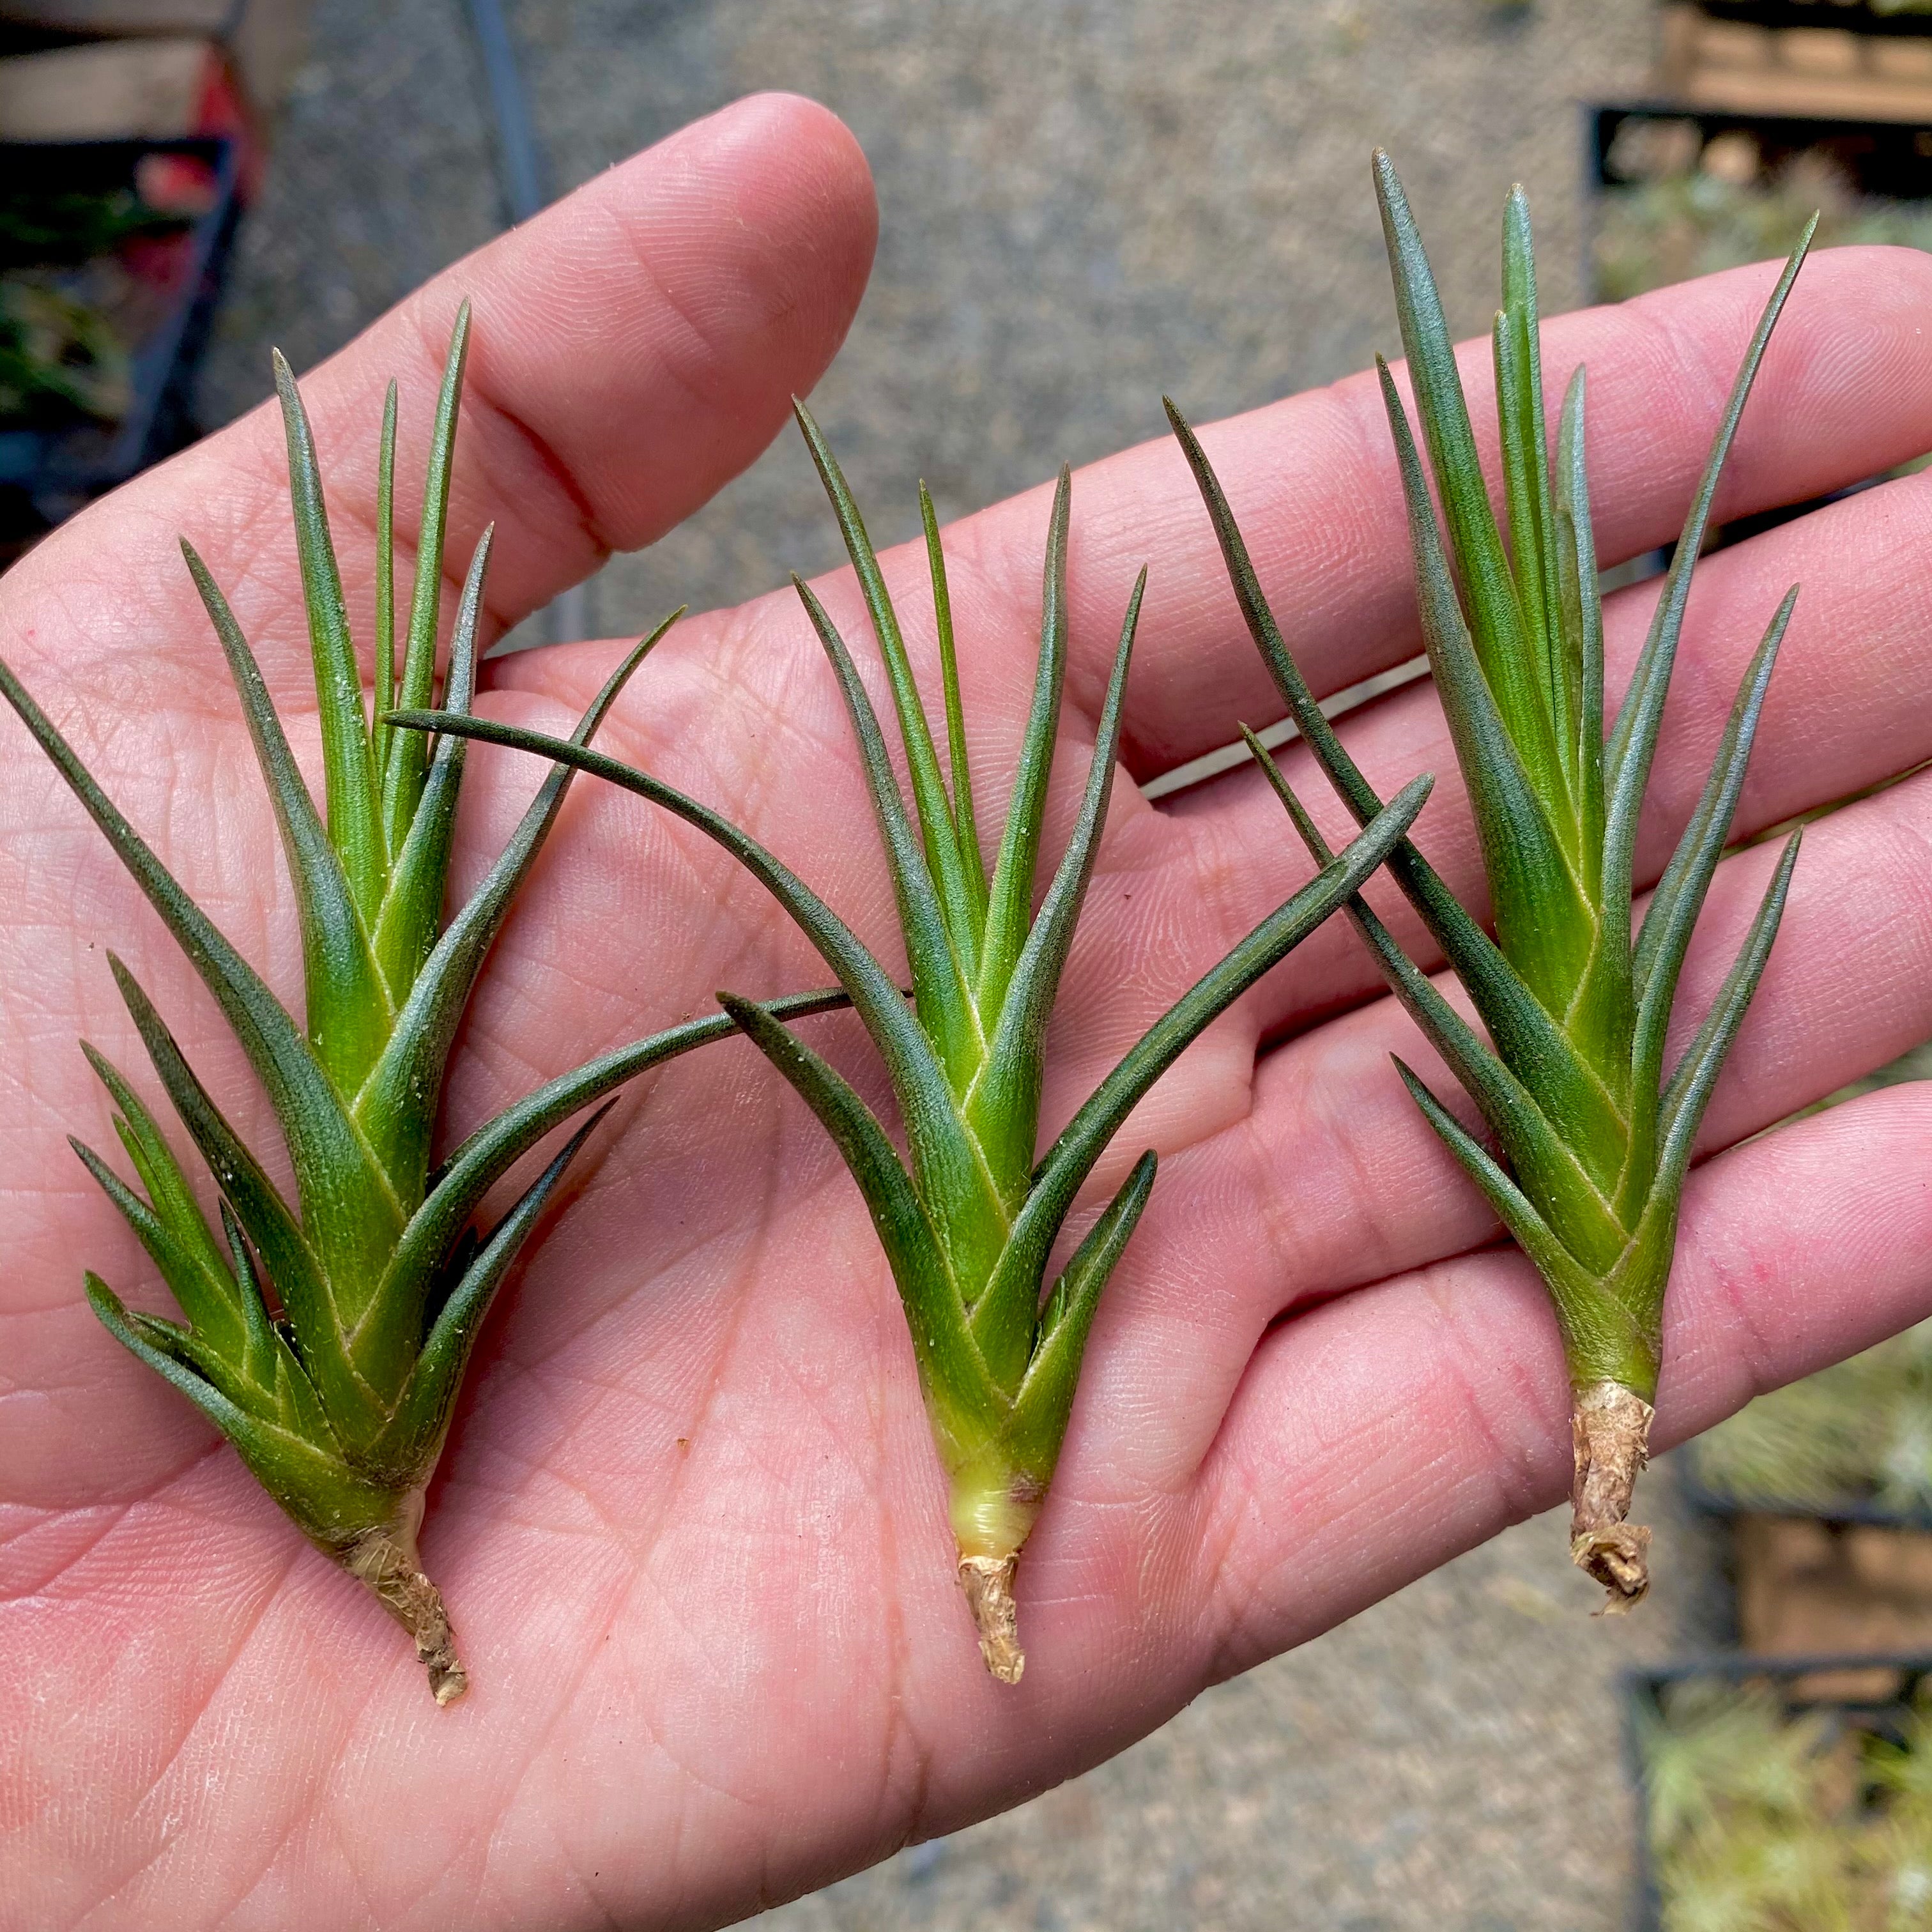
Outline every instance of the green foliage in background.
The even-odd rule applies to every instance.
[[[1924,1702],[1902,1712],[1889,1738],[1825,1708],[1793,1715],[1771,1688],[1691,1680],[1670,1687],[1638,1724],[1649,1848],[1661,1900],[1664,1932],[1918,1932],[1932,1921],[1932,1708]]]
[[[1816,247],[1885,243],[1932,250],[1932,203],[1863,194],[1827,151],[1804,150],[1770,166],[1759,160],[1755,141],[1742,130],[1721,132],[1702,145],[1694,121],[1634,117],[1621,124],[1610,154],[1611,169],[1628,177],[1605,188],[1599,203],[1591,250],[1596,295],[1613,302],[1696,277],[1790,254],[1816,218]]]
[[[1932,1322],[1920,1324],[1844,1363],[1761,1396],[1701,1437],[1690,1450],[1698,1477],[1706,1486],[1743,1505],[1792,1504],[1827,1511],[1832,1504],[1874,1503],[1904,1512],[1932,1512]]]

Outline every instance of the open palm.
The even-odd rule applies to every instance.
[[[439,1711],[407,1646],[365,1594],[308,1550],[229,1450],[99,1327],[80,1294],[84,1264],[142,1305],[165,1306],[152,1271],[63,1136],[100,1141],[107,1106],[74,1043],[140,1063],[106,965],[121,951],[166,1013],[217,1101],[279,1159],[266,1103],[190,969],[77,806],[10,722],[0,789],[0,1926],[440,1928],[716,1923],[877,1858],[1094,1763],[1160,1722],[1204,1686],[1344,1616],[1556,1496],[1568,1483],[1567,1396],[1555,1330],[1533,1274],[1497,1232],[1388,1063],[1431,1058],[1341,922],[1331,922],[1206,1035],[1154,1090],[1095,1176],[1109,1192],[1144,1146],[1161,1178],[1102,1307],[1054,1488],[1020,1570],[1031,1658],[1016,1689],[993,1684],[955,1584],[943,1485],[894,1289],[856,1191],[817,1122],[748,1046],[706,1049],[632,1089],[586,1151],[566,1202],[484,1337],[430,1504],[423,1548],[464,1640],[474,1688]],[[870,261],[869,184],[850,137],[808,105],[755,100],[675,136],[419,293],[304,385],[331,480],[352,620],[366,610],[381,386],[401,379],[400,474],[418,465],[437,359],[462,296],[475,303],[451,556],[499,524],[491,614],[500,626],[660,532],[749,461],[822,370],[854,310]],[[1932,1310],[1932,1108],[1922,1089],[1896,1089],[1732,1145],[1932,1032],[1932,778],[1923,775],[1844,809],[1808,841],[1782,932],[1686,1195],[1659,1419],[1660,1444]],[[262,411],[140,481],[46,542],[0,586],[0,648],[134,821],[223,929],[290,998],[300,980],[296,911],[225,666],[173,549],[187,534],[225,584],[312,774],[318,751],[278,426]],[[1732,690],[1788,584],[1804,588],[1766,716],[1739,825],[1754,831],[1932,759],[1932,485],[1916,477],[1862,494],[1712,559],[1701,570],[1639,857],[1653,879],[1697,795]],[[583,779],[500,944],[455,1058],[447,1132],[599,1049],[748,994],[821,984],[823,967],[750,878],[688,827]],[[631,686],[602,742],[715,805],[788,860],[890,961],[891,894],[831,674],[788,595],[687,622]],[[1278,712],[1179,452],[1150,446],[1078,476],[1070,561],[1072,660],[1048,855],[1066,836],[1123,604],[1150,563],[1125,760],[1144,780]],[[1279,806],[1254,774],[1231,776],[1166,808],[1120,787],[1054,1026],[1050,1134],[1153,1018],[1309,874]],[[1291,642],[1318,690],[1398,663],[1417,647],[1399,490],[1372,382],[1353,380],[1205,434]],[[1841,487],[1932,446],[1932,262],[1880,250],[1828,254],[1808,266],[1747,415],[1720,512],[1729,516]],[[1688,498],[1730,373],[1774,272],[1741,272],[1558,322],[1546,332],[1552,389],[1588,361],[1597,399],[1589,450],[1606,562],[1667,541]],[[994,824],[1017,752],[1036,649],[1043,490],[950,533],[952,590],[983,824]],[[1372,780],[1389,792],[1422,770],[1442,775],[1420,841],[1454,886],[1480,892],[1480,866],[1439,712],[1425,685],[1356,714],[1345,734]],[[484,711],[567,730],[621,647],[590,643],[498,662]],[[470,760],[458,890],[481,872],[542,774],[532,760],[480,748]],[[1721,868],[1679,1005],[1694,1024],[1755,905],[1774,854],[1752,850]],[[884,1085],[849,1016],[802,1024],[871,1097]],[[916,663],[932,677],[920,556],[888,555]],[[1653,588],[1612,602],[1612,694],[1640,640]],[[819,587],[855,639],[863,611],[849,573]],[[1346,830],[1316,779],[1304,791],[1332,836]],[[1372,896],[1418,952],[1420,935],[1390,894]]]

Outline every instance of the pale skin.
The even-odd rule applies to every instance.
[[[448,1598],[474,1688],[446,1712],[379,1607],[310,1550],[176,1394],[100,1328],[81,1293],[84,1264],[141,1306],[168,1306],[136,1246],[71,1157],[68,1131],[109,1147],[108,1106],[74,1044],[83,1034],[160,1105],[106,968],[118,951],[154,993],[221,1105],[277,1157],[266,1108],[191,970],[22,729],[0,717],[0,1925],[53,1928],[704,1926],[803,1890],[1072,1774],[1160,1724],[1204,1685],[1300,1642],[1508,1523],[1559,1501],[1569,1480],[1568,1396],[1552,1322],[1528,1269],[1402,1093],[1399,1051],[1451,1089],[1336,920],[1190,1051],[1118,1142],[1095,1194],[1147,1145],[1162,1156],[1154,1198],[1102,1306],[1055,1484],[1018,1583],[1029,1666],[1023,1685],[991,1683],[955,1581],[938,1472],[896,1298],[857,1194],[816,1121],[741,1042],[709,1049],[634,1088],[486,1335],[431,1497],[424,1558]],[[692,510],[782,428],[788,393],[808,390],[856,308],[876,217],[864,162],[823,110],[784,100],[742,103],[601,178],[439,280],[307,379],[353,617],[367,649],[374,452],[392,374],[404,398],[400,477],[419,470],[434,376],[458,300],[477,316],[460,442],[452,567],[499,525],[490,607],[500,626]],[[1932,776],[1850,808],[1808,836],[1790,910],[1685,1198],[1656,1435],[1661,1446],[1932,1311],[1932,1101],[1919,1087],[1882,1093],[1738,1147],[1752,1133],[1932,1034]],[[295,912],[239,712],[176,548],[188,535],[226,586],[312,772],[320,770],[278,426],[260,411],[88,512],[0,584],[0,650],[192,892],[288,1000],[298,987]],[[1932,758],[1932,479],[1891,484],[1714,558],[1700,572],[1639,858],[1654,879],[1701,784],[1732,688],[1791,581],[1804,585],[1762,728],[1740,830],[1760,828]],[[451,1138],[541,1078],[636,1034],[708,1009],[716,988],[760,994],[824,982],[824,969],[719,852],[648,805],[581,780],[488,970],[454,1064]],[[887,884],[848,731],[821,653],[789,593],[688,621],[645,668],[602,742],[724,809],[893,956]],[[1130,691],[1128,772],[1144,780],[1281,709],[1240,626],[1207,522],[1175,448],[1156,442],[1076,475],[1071,671],[1049,849],[1064,838],[1121,609],[1143,560],[1153,571]],[[1246,772],[1173,806],[1120,787],[1056,1022],[1050,1130],[1182,987],[1306,877],[1293,835]],[[1285,629],[1318,691],[1403,660],[1418,647],[1395,470],[1372,380],[1360,377],[1204,432]],[[1720,514],[1814,496],[1932,448],[1932,260],[1898,250],[1842,250],[1802,276],[1744,422]],[[1738,271],[1546,332],[1546,380],[1586,359],[1598,545],[1606,562],[1665,540],[1681,517],[1731,372],[1774,270]],[[956,526],[952,568],[983,826],[1002,812],[1036,645],[1045,489]],[[1438,773],[1424,847],[1466,894],[1480,877],[1439,712],[1426,686],[1357,719],[1344,735],[1384,790]],[[622,647],[556,648],[490,667],[488,714],[566,730]],[[541,776],[532,761],[482,747],[472,754],[459,883],[475,879]],[[1678,1010],[1702,1015],[1765,881],[1769,848],[1722,868]],[[886,559],[928,689],[938,690],[922,561]],[[1622,593],[1609,616],[1610,683],[1621,691],[1654,587]],[[849,1018],[802,1023],[876,1096],[880,1085]],[[883,701],[849,576],[820,586]],[[1318,776],[1288,761],[1332,838],[1344,830]],[[1486,343],[1466,358],[1479,424],[1488,414]]]

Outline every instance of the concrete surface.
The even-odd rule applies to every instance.
[[[884,225],[873,286],[842,358],[814,399],[883,542],[913,533],[920,474],[951,514],[1160,430],[1163,387],[1205,419],[1356,370],[1395,336],[1365,162],[1372,140],[1394,149],[1429,236],[1458,328],[1481,329],[1493,304],[1496,218],[1509,180],[1532,184],[1551,310],[1580,298],[1579,99],[1641,94],[1654,23],[1647,0],[514,0],[508,9],[560,185],[568,185],[731,96],[771,85],[814,94],[847,116],[879,177]],[[1712,1538],[1682,1516],[1664,1472],[1648,1484],[1662,1584],[1641,1616],[1617,1625],[1588,1618],[1594,1592],[1568,1570],[1558,1519],[1521,1526],[1304,1649],[1218,1690],[1114,1762],[1016,1812],[766,1916],[767,1932],[869,1932],[869,1928],[1196,1929],[1258,1932],[1610,1932],[1627,1922],[1628,1859],[1602,1866],[1573,1850],[1576,1820],[1628,1821],[1612,1680],[1620,1666],[1720,1640],[1725,1609]],[[424,275],[487,238],[496,218],[480,79],[458,0],[319,0],[315,50],[287,112],[266,201],[248,229],[203,398],[216,422],[266,395],[269,340],[302,365],[330,350]],[[593,587],[598,628],[640,630],[672,604],[732,602],[833,561],[837,542],[802,452],[788,440],[652,553],[614,562]]]

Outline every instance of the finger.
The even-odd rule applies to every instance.
[[[810,389],[843,338],[869,268],[877,220],[866,162],[849,132],[826,110],[794,97],[768,94],[734,104],[616,167],[436,278],[304,380],[355,617],[366,607],[354,594],[370,580],[376,446],[385,385],[400,384],[398,520],[405,538],[417,526],[410,479],[421,476],[434,397],[458,306],[468,297],[475,318],[452,497],[446,571],[458,581],[482,526],[498,525],[489,595],[494,623],[508,624],[591,572],[610,550],[646,544],[694,510],[760,452],[785,418],[790,394]],[[226,586],[278,691],[273,646],[302,650],[280,416],[269,404],[98,504],[39,548],[8,579],[12,608],[62,610],[68,625],[21,624],[8,644],[23,674],[46,682],[85,637],[80,675],[184,640],[196,665],[205,656],[205,627],[173,548],[178,532],[190,536]]]
[[[1115,1480],[1172,1490],[1198,1466],[1264,1331],[1286,1310],[1437,1265],[1499,1237],[1495,1216],[1415,1108],[1389,1062],[1399,1052],[1466,1124],[1481,1132],[1477,1112],[1406,1014],[1386,998],[1294,1041],[1267,1058],[1223,1107],[1233,1121],[1164,1158],[1159,1184],[1094,1331],[1081,1397],[1102,1416],[1157,1409],[1166,1420],[1135,1431],[1113,1452]],[[1923,849],[1932,829],[1932,776],[1922,776],[1810,827],[1770,962],[1702,1126],[1701,1147],[1719,1148],[1772,1124],[1932,1035],[1932,992],[1922,964],[1932,940],[1932,898],[1923,886]],[[1774,868],[1780,847],[1768,843],[1720,866],[1681,982],[1665,1064],[1673,1065],[1716,997]]]
[[[1767,710],[1740,826],[1768,823],[1925,757],[1924,706],[1900,689],[1932,673],[1906,540],[1932,510],[1924,484],[1890,485],[1708,560],[1701,567],[1639,853],[1639,880],[1654,879],[1702,784],[1738,678],[1768,613],[1794,577],[1807,584]],[[1224,482],[1249,478],[1250,541],[1289,636],[1318,688],[1334,688],[1416,648],[1408,549],[1379,404],[1365,379],[1221,425]],[[1066,721],[1070,743],[1090,741],[1083,710],[1139,557],[1157,560],[1129,690],[1144,733],[1169,733],[1156,766],[1227,739],[1243,707],[1257,721],[1281,710],[1238,617],[1196,493],[1176,452],[1153,444],[1084,472],[1075,484],[1073,668]],[[1901,250],[1828,254],[1808,266],[1761,374],[1719,504],[1725,514],[1850,481],[1932,440],[1932,409],[1921,413],[1910,375],[1928,352],[1917,320],[1929,267]],[[1593,369],[1591,444],[1599,538],[1607,556],[1660,542],[1681,515],[1739,352],[1768,286],[1770,269],[1744,271],[1549,324],[1546,359],[1554,384],[1580,356]],[[1108,850],[1068,976],[1069,1004],[1090,978],[1118,1023],[1089,1042],[1072,1084],[1102,1070],[1196,974],[1310,877],[1311,868],[1267,789],[1246,772],[1172,814],[1196,843],[1183,880],[1147,874],[1108,892]],[[947,540],[983,823],[997,826],[1036,646],[1046,494],[1035,491],[951,528]],[[1344,734],[1372,780],[1387,789],[1424,769],[1438,776],[1419,841],[1461,896],[1479,907],[1485,897],[1474,836],[1433,693],[1418,688],[1357,716]],[[814,644],[796,613],[767,602],[687,626],[662,662],[708,665],[714,703],[770,724],[826,681]],[[1338,922],[1313,938],[1256,995],[1263,1028],[1298,1024],[1372,990],[1373,970]],[[581,701],[604,672],[608,647],[509,666],[500,682]],[[882,560],[916,658],[933,649],[923,556],[905,546]],[[1610,600],[1612,694],[1626,676],[1658,591],[1648,585]],[[860,639],[866,622],[848,572],[819,586],[836,622]],[[1156,911],[1180,951],[1124,982],[1106,962],[1148,952]],[[1289,772],[1337,840],[1350,830],[1320,779],[1292,758]],[[727,804],[769,782],[728,756],[707,795]],[[1382,887],[1370,895],[1418,957],[1433,956],[1400,900]],[[1466,371],[1479,421],[1488,377],[1474,362]],[[693,722],[718,758],[723,713]],[[1886,639],[1848,662],[1844,634]]]
[[[1567,1493],[1570,1476],[1568,1383],[1554,1324],[1529,1264],[1513,1253],[1474,1255],[1315,1310],[1271,1334],[1257,1352],[1202,1477],[1204,1522],[1196,1580],[1210,1610],[1210,1677],[1229,1675],[1330,1624]],[[1932,1089],[1917,1085],[1884,1090],[1721,1156],[1694,1176],[1688,1189],[1670,1299],[1655,1442],[1660,1450],[1709,1426],[1758,1393],[1823,1366],[1932,1312],[1932,1193],[1922,1182],[1932,1141]]]
[[[1385,420],[1373,376],[1364,374],[1201,430],[1287,641],[1318,694],[1337,691],[1420,649],[1404,513]],[[1090,714],[1096,709],[1125,589],[1142,562],[1153,565],[1129,702],[1124,759],[1140,781],[1232,740],[1237,718],[1260,726],[1283,712],[1241,623],[1198,490],[1172,438],[1148,443],[1082,470],[1075,478],[1070,574],[1076,697]],[[1717,501],[1720,520],[1814,496],[1867,478],[1932,447],[1932,340],[1922,326],[1932,293],[1932,262],[1916,250],[1862,248],[1827,251],[1808,262],[1766,357]],[[1544,326],[1541,356],[1552,408],[1579,363],[1588,368],[1588,450],[1598,553],[1606,566],[1671,540],[1681,525],[1742,355],[1778,270],[1766,263],[1672,287],[1624,304],[1558,317]],[[956,604],[1023,611],[1036,598],[1042,492],[1034,491],[952,528]],[[1458,356],[1486,474],[1498,474],[1490,346],[1486,338],[1462,345]]]

